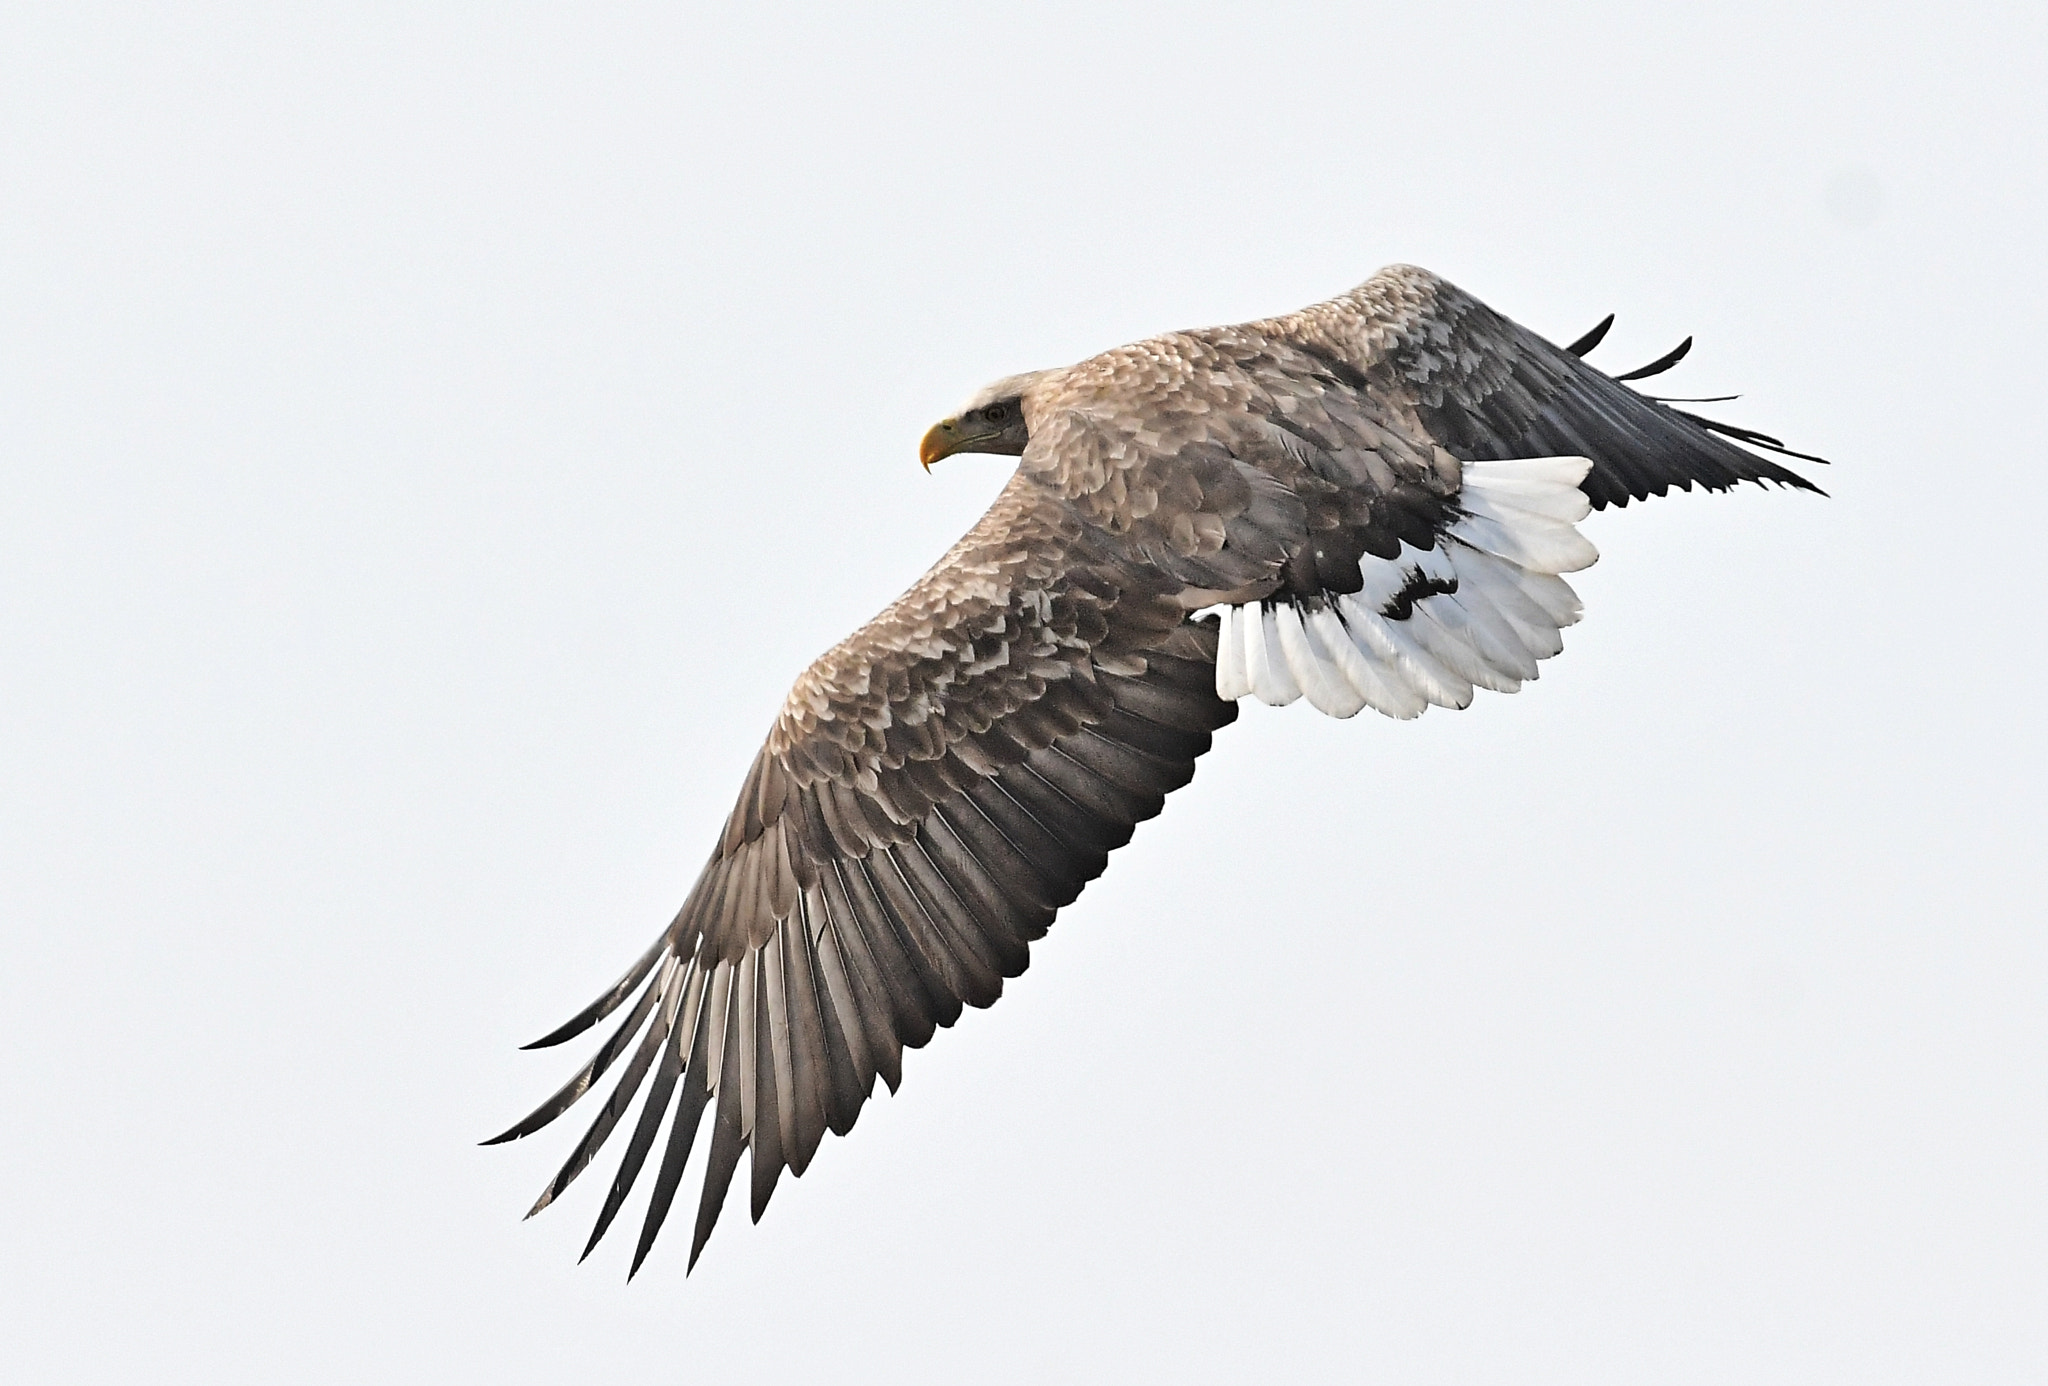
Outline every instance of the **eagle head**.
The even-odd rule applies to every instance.
[[[981,389],[955,413],[929,428],[921,442],[919,456],[924,469],[943,458],[963,451],[1022,456],[1029,439],[1024,406],[1025,396],[1046,371],[1003,378]]]

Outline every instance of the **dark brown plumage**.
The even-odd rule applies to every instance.
[[[802,1174],[827,1131],[848,1132],[878,1078],[895,1088],[903,1056],[1026,968],[1031,944],[1192,770],[1246,692],[1280,703],[1301,695],[1339,716],[1369,705],[1402,717],[1531,678],[1578,609],[1559,573],[1592,560],[1570,523],[1585,510],[1682,489],[1761,481],[1814,490],[1805,479],[1583,363],[1608,324],[1562,351],[1419,268],[1392,267],[1342,297],[1278,319],[1156,338],[992,387],[926,438],[926,462],[961,449],[1019,453],[1019,467],[982,520],[910,590],[799,676],[696,884],[664,935],[605,995],[537,1045],[561,1043],[632,1003],[589,1065],[499,1141],[528,1135],[560,1115],[624,1057],[624,1072],[534,1211],[576,1179],[646,1091],[589,1245],[601,1238],[651,1159],[658,1168],[632,1265],[636,1271],[667,1217],[706,1115],[712,1119],[690,1258],[694,1266],[746,1149],[757,1219],[784,1168]]]

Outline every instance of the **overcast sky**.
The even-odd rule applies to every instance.
[[[2043,916],[2042,338],[2048,23],[2032,6],[1112,6],[1021,7],[10,6],[0,18],[0,1077],[0,1377],[19,1382],[766,1381],[2033,1382],[2048,1375],[2048,932]],[[1831,495],[1682,496],[1593,517],[1585,619],[1535,686],[1411,724],[1254,706],[1056,927],[995,1009],[969,1013],[750,1227],[737,1197],[693,1276],[675,1231],[628,1286],[629,1233],[575,1265],[605,1178],[520,1223],[574,1132],[479,1150],[586,1052],[516,1053],[611,981],[681,901],[790,678],[909,583],[984,508],[1009,464],[965,455],[921,474],[917,437],[981,382],[1162,331],[1295,309],[1399,259],[1425,264],[1554,340],[1620,314],[1599,362],[1628,368],[1696,333],[1673,393],[1744,395],[1725,414],[1831,457]]]

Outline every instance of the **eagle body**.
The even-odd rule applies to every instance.
[[[535,1047],[561,1042],[629,1006],[592,1061],[500,1141],[530,1134],[568,1109],[622,1058],[624,1071],[534,1211],[546,1206],[588,1166],[645,1091],[590,1244],[593,1248],[650,1162],[657,1171],[632,1266],[637,1270],[667,1216],[700,1133],[708,1136],[690,1262],[694,1266],[747,1151],[757,1220],[784,1168],[801,1175],[828,1131],[850,1131],[877,1078],[896,1088],[903,1056],[1026,968],[1031,944],[1177,786],[1247,696],[1349,716],[1368,707],[1398,718],[1469,703],[1478,688],[1513,692],[1557,651],[1580,606],[1564,577],[1598,556],[1574,526],[1591,509],[1696,486],[1722,491],[1743,480],[1818,489],[1734,439],[1784,454],[1774,438],[1682,413],[1626,385],[1678,359],[1612,378],[1581,360],[1607,324],[1569,348],[1554,347],[1428,271],[1396,265],[1327,303],[1250,324],[1164,335],[991,385],[925,436],[924,462],[976,449],[1018,456],[1018,466],[984,517],[903,595],[796,678],[706,865],[672,924],[610,990]]]

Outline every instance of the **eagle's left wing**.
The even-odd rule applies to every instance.
[[[1096,540],[1064,504],[1019,474],[970,533],[895,604],[813,664],[797,681],[694,888],[663,937],[595,1003],[532,1047],[563,1042],[632,1003],[599,1051],[544,1104],[489,1144],[537,1132],[586,1095],[622,1059],[625,1069],[533,1210],[548,1206],[591,1162],[645,1094],[589,1243],[594,1248],[651,1161],[656,1175],[632,1265],[636,1272],[668,1214],[706,1115],[711,1121],[690,1260],[693,1266],[715,1224],[743,1153],[750,1151],[751,1210],[758,1220],[784,1168],[801,1175],[827,1131],[848,1132],[879,1078],[896,1087],[904,1049],[921,1046],[970,1006],[988,1007],[1027,965],[1030,945],[1172,790],[1186,783],[1215,731],[1237,715],[1213,690],[1214,633],[1161,595],[1172,585]]]

